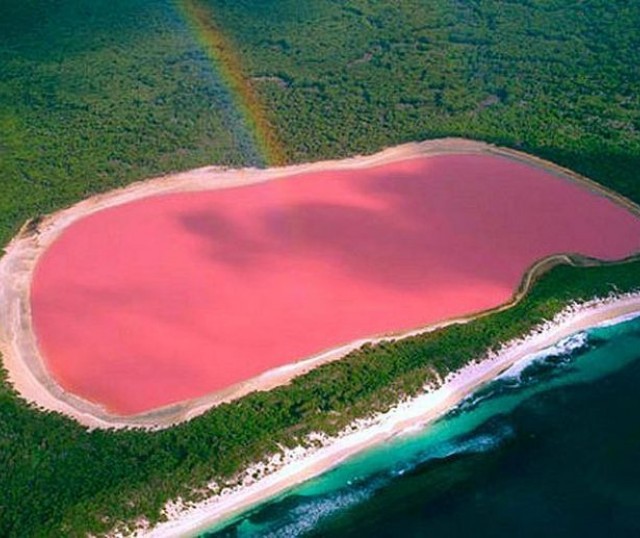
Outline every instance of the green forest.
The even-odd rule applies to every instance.
[[[243,74],[262,100],[268,118],[291,163],[372,152],[402,142],[446,136],[465,136],[524,150],[580,172],[640,204],[640,5],[627,0],[464,0],[176,0],[4,0],[0,10],[0,242],[5,245],[24,222],[97,193],[151,176],[214,163],[234,166],[266,164],[214,62],[204,52],[182,9],[184,2],[199,2],[210,11],[243,62]],[[218,407],[189,422],[161,432],[88,430],[62,416],[33,409],[12,390],[1,373],[0,391],[0,536],[76,536],[107,531],[142,514],[154,522],[168,498],[199,499],[212,479],[229,480],[247,464],[276,450],[279,444],[294,446],[312,431],[337,432],[356,418],[387,409],[401,397],[418,393],[425,383],[460,367],[557,313],[568,301],[640,288],[640,261],[597,267],[558,266],[542,277],[518,306],[468,323],[392,343],[367,346],[270,392],[253,394]]]
[[[598,0],[571,2],[559,0],[499,1],[483,0],[321,1],[208,0],[219,21],[242,50],[249,75],[260,78],[257,86],[272,113],[272,120],[293,162],[370,152],[403,142],[454,135],[493,142],[542,156],[598,180],[636,200],[640,198],[640,90],[640,10],[634,2]],[[285,85],[267,77],[280,77]]]

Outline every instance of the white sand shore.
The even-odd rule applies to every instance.
[[[168,520],[152,528],[142,528],[136,532],[135,536],[161,538],[195,535],[305,481],[334,467],[346,458],[400,434],[422,427],[440,416],[476,389],[520,361],[553,345],[571,335],[595,326],[624,320],[634,315],[640,315],[640,293],[614,296],[568,307],[552,321],[544,324],[522,339],[508,343],[500,351],[464,368],[447,378],[442,386],[398,405],[387,413],[355,423],[338,437],[329,439],[318,436],[320,447],[289,451],[264,463],[251,467],[239,481],[242,485],[224,489],[216,495],[217,484],[211,484],[212,496],[205,501],[188,506],[178,501],[167,506],[166,513]],[[263,475],[256,479],[252,477],[256,472]]]
[[[628,200],[579,175],[551,163],[523,153],[475,141],[451,138],[408,144],[390,148],[373,155],[275,168],[230,170],[217,167],[208,167],[139,182],[120,189],[92,197],[46,217],[34,226],[25,228],[7,247],[0,261],[0,355],[9,375],[9,380],[21,395],[41,408],[60,412],[91,428],[143,427],[150,429],[164,428],[192,418],[212,407],[258,390],[267,390],[283,384],[321,364],[339,359],[366,342],[375,342],[385,338],[407,336],[453,323],[465,322],[487,312],[451,320],[445,320],[433,326],[417,328],[407,333],[379,335],[349,343],[270,371],[221,391],[138,415],[125,417],[113,414],[97,404],[65,391],[49,373],[41,356],[31,322],[30,291],[33,273],[40,256],[66,228],[78,220],[98,211],[147,197],[173,193],[238,187],[312,172],[361,169],[404,160],[421,155],[464,154],[487,154],[501,156],[541,168],[560,177],[578,182],[626,207],[640,216],[640,209]],[[571,263],[569,256],[559,255],[538,261],[523,277],[523,284],[511,301],[495,309],[500,310],[511,306],[519,300],[537,274],[560,262]]]

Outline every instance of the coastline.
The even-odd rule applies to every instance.
[[[598,264],[595,260],[561,254],[540,260],[525,273],[520,287],[508,302],[489,310],[396,334],[375,335],[348,343],[275,369],[221,391],[192,400],[182,402],[141,414],[124,417],[110,413],[101,406],[65,391],[49,373],[40,354],[31,321],[30,292],[33,273],[40,256],[66,228],[78,220],[98,211],[142,198],[164,194],[238,187],[323,170],[361,169],[422,156],[449,154],[488,154],[510,159],[541,168],[567,180],[579,182],[591,190],[614,201],[640,216],[640,210],[631,202],[587,179],[561,167],[526,154],[480,142],[462,139],[440,139],[390,148],[373,155],[268,169],[251,169],[231,170],[213,167],[198,169],[135,183],[127,187],[92,197],[35,222],[27,223],[6,249],[5,255],[0,259],[0,352],[11,383],[22,396],[39,407],[60,412],[91,428],[143,427],[149,429],[165,428],[190,419],[221,403],[231,401],[254,391],[274,388],[322,364],[342,358],[350,351],[366,343],[374,343],[384,339],[406,337],[456,323],[462,323],[512,306],[521,298],[538,275],[557,263]]]
[[[524,337],[505,344],[499,351],[468,365],[447,377],[439,387],[399,404],[389,411],[369,419],[358,421],[335,438],[315,437],[321,447],[285,451],[284,456],[272,458],[269,462],[253,465],[239,479],[240,485],[227,488],[206,500],[186,506],[179,501],[168,504],[165,509],[166,521],[148,529],[142,524],[134,535],[139,537],[164,538],[175,536],[194,536],[217,524],[227,521],[303,482],[330,470],[349,457],[404,433],[424,427],[444,414],[467,396],[514,365],[572,335],[600,325],[612,325],[640,315],[640,291],[568,306],[551,321],[543,324]],[[251,477],[256,472],[264,474],[256,479]],[[211,484],[212,493],[219,486]]]

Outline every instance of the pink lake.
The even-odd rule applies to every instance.
[[[624,257],[640,249],[640,220],[627,210],[571,181],[502,157],[474,155],[445,155],[417,158],[362,170],[316,172],[245,187],[151,197],[98,212],[71,225],[42,256],[33,279],[31,301],[34,329],[48,369],[63,388],[121,415],[131,415],[220,390],[269,370],[366,336],[406,330],[496,306],[510,299],[525,272],[535,261],[555,253],[574,252],[609,260]]]

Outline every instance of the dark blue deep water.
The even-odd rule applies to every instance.
[[[575,336],[489,384],[424,431],[404,435],[358,457],[208,534],[217,537],[446,537],[509,537],[573,536],[640,537],[640,318],[619,324],[595,329]]]

